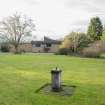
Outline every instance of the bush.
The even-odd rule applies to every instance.
[[[83,56],[88,57],[100,57],[101,54],[105,52],[105,41],[99,40],[101,41],[96,41],[90,44],[89,45],[89,46],[83,49],[81,53]]]
[[[100,49],[101,52],[105,52],[105,41],[101,40],[99,41],[95,41],[94,44],[93,42],[91,46],[96,47],[99,49]]]
[[[9,52],[10,51],[10,47],[6,44],[2,44],[4,45],[1,45],[1,51],[4,52]]]
[[[99,48],[87,47],[88,48],[84,48],[82,52],[82,55],[85,57],[89,57],[93,58],[100,57],[101,53],[102,53],[100,49]]]
[[[65,48],[60,48],[58,52],[55,54],[59,55],[57,54],[62,55],[68,55],[70,52],[70,50]]]

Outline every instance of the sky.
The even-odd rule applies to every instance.
[[[47,36],[51,38],[57,39],[62,38],[66,35],[72,31],[82,32],[86,32],[89,22],[90,18],[95,16],[99,16],[104,24],[105,16],[105,8],[104,3],[105,5],[105,0],[0,0],[0,20],[2,20],[2,18],[9,16],[17,12],[24,14],[33,19],[36,26],[36,30],[33,36],[33,41],[36,35],[36,39],[40,39],[44,37],[42,36]]]

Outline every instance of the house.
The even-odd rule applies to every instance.
[[[19,50],[24,51],[22,52],[27,52],[40,53],[54,53],[58,51],[59,47],[59,46],[61,43],[61,41],[51,39],[47,37],[44,37],[44,39],[39,41],[32,41],[29,43],[23,43],[19,45]],[[13,45],[11,48],[12,53],[14,50]]]
[[[46,52],[52,53],[57,52],[59,48],[59,46],[61,43],[61,41],[51,39],[47,37],[46,38],[45,36],[43,41],[33,41],[31,42],[32,46],[32,52],[39,52],[44,53],[42,52],[48,53]]]

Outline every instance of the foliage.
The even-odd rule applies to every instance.
[[[34,30],[35,25],[34,25],[32,20],[24,16],[20,15],[16,13],[17,14],[12,15],[14,16],[10,16],[8,17],[3,19],[0,23],[0,38],[3,38],[1,39],[7,41],[12,45],[13,45],[15,49],[15,53],[18,53],[18,47],[20,43],[26,39],[24,38],[31,36],[31,34]]]
[[[105,53],[105,41],[103,41],[99,40],[101,41],[96,41],[90,44],[89,47],[84,48],[82,52],[82,55],[86,57],[101,57],[99,56],[103,53]]]
[[[1,49],[0,50],[3,52],[9,52],[10,50],[10,48],[8,44],[7,43],[3,43],[2,45],[1,43]]]
[[[82,55],[86,57],[90,57],[95,58],[96,57],[100,57],[101,53],[101,50],[99,48],[87,47],[88,48],[84,48],[82,54]]]
[[[74,53],[78,53],[78,51],[79,51],[85,47],[87,47],[90,42],[90,40],[86,34],[84,33],[71,32],[69,35],[67,35],[62,43],[62,46],[61,44],[60,48],[64,48],[69,49]]]
[[[70,50],[66,48],[60,48],[56,54],[65,55],[66,55],[70,54]]]
[[[102,34],[101,39],[101,40],[105,40],[105,25],[104,25]]]
[[[103,30],[103,26],[99,17],[93,17],[90,21],[88,28],[87,34],[89,35],[92,40],[100,40],[100,39],[102,35]]]
[[[73,41],[69,40],[69,38],[65,37],[61,45],[60,44],[60,48],[64,48],[69,49],[72,47],[72,42]]]

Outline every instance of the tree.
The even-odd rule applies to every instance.
[[[103,27],[103,31],[102,35],[101,40],[105,40],[105,24]]]
[[[91,19],[89,24],[87,33],[90,37],[92,40],[100,40],[100,39],[102,35],[103,30],[103,26],[99,17],[95,17]]]
[[[64,40],[61,45],[60,48],[65,48],[70,50],[74,53],[76,53],[80,50],[85,47],[87,47],[87,46],[90,42],[90,40],[86,34],[84,33],[72,32],[64,38]]]
[[[15,53],[18,53],[18,48],[20,44],[20,42],[21,44],[24,39],[25,41],[25,38],[31,36],[33,31],[35,30],[35,25],[33,23],[32,19],[28,18],[25,16],[21,15],[17,13],[13,15],[3,19],[0,23],[0,37],[3,41],[4,40],[14,46],[15,50]]]

